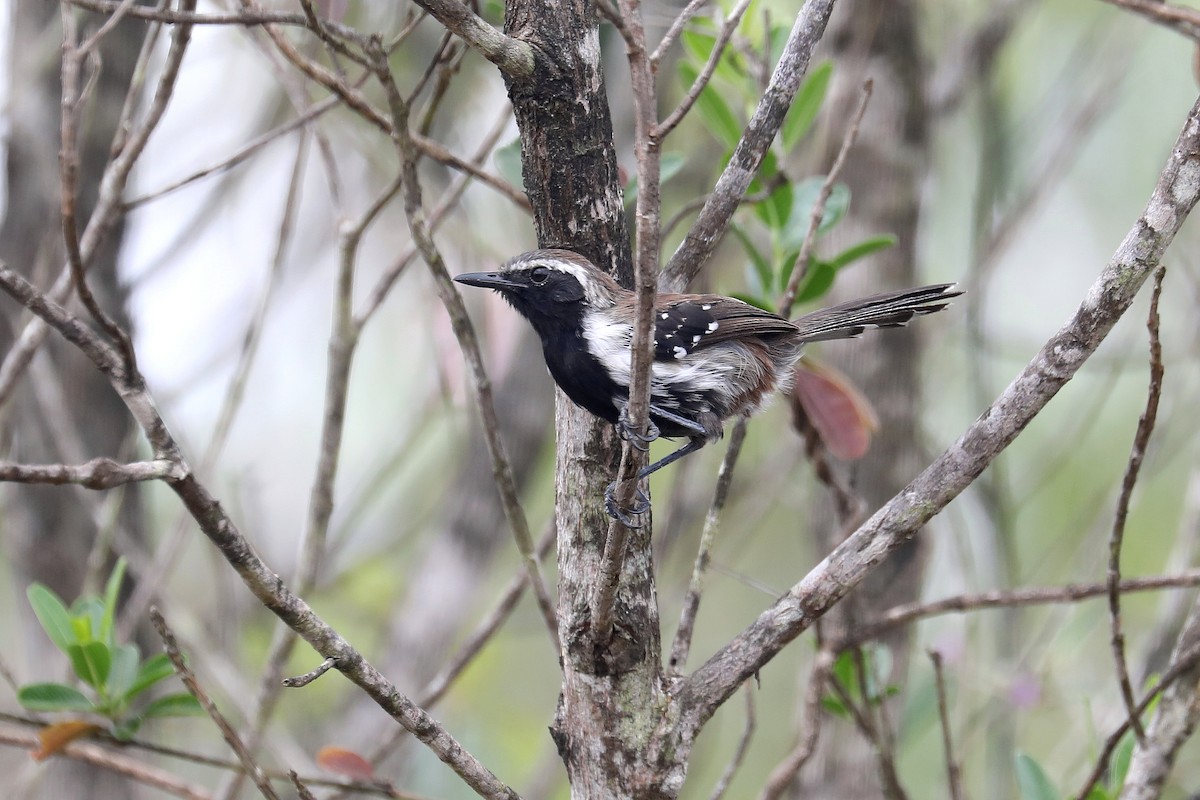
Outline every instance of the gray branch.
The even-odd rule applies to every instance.
[[[661,284],[664,291],[681,291],[701,269],[720,243],[790,108],[808,67],[813,49],[823,34],[835,0],[808,0],[797,16],[781,57],[748,125],[715,187],[684,240],[664,268]]]
[[[106,457],[100,457],[78,465],[56,464],[18,464],[0,461],[0,482],[59,485],[76,484],[89,489],[104,490],[131,483],[155,480],[175,480],[183,477],[186,471],[178,462],[165,459],[127,463],[123,464]]]
[[[523,78],[532,75],[535,65],[535,52],[530,44],[509,36],[497,30],[473,12],[461,0],[415,0],[416,4],[425,10],[452,32],[494,64],[508,77]]]

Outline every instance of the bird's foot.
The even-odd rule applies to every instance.
[[[641,452],[648,452],[650,443],[660,437],[660,431],[653,421],[648,418],[645,432],[636,429],[628,415],[628,404],[622,406],[616,426],[617,432],[621,439],[630,443],[633,447]]]
[[[642,523],[636,520],[636,517],[649,511],[651,507],[650,499],[641,488],[637,488],[632,508],[622,508],[615,497],[617,483],[613,482],[606,488],[604,497],[605,509],[609,516],[631,530],[642,528]]]

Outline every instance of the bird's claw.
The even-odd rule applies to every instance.
[[[641,452],[647,452],[651,443],[660,437],[660,430],[652,420],[647,419],[647,427],[644,433],[635,428],[628,415],[628,405],[623,405],[616,426],[618,434],[622,440],[627,441],[636,449]]]
[[[640,487],[636,489],[633,507],[628,509],[622,508],[616,499],[615,494],[617,483],[613,482],[606,488],[604,498],[605,509],[609,516],[631,530],[642,528],[642,523],[636,520],[636,517],[649,511],[651,507],[650,499]]]

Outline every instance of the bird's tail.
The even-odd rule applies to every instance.
[[[954,289],[955,284],[937,284],[928,286],[878,294],[816,311],[792,320],[799,330],[800,341],[808,342],[848,338],[857,336],[869,328],[901,327],[907,324],[914,316],[934,313],[946,307],[950,299],[963,293]]]

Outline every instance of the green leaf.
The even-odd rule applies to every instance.
[[[1021,752],[1017,752],[1015,760],[1017,782],[1022,800],[1059,800],[1060,796],[1039,764],[1030,756]]]
[[[134,681],[127,691],[126,696],[131,699],[160,681],[174,674],[174,668],[166,654],[160,653],[143,662]]]
[[[70,615],[64,603],[55,593],[40,583],[34,583],[27,588],[27,596],[36,617],[52,642],[65,653],[69,646],[78,642],[78,638],[72,625]]]
[[[142,722],[142,718],[138,716],[133,716],[122,719],[113,725],[110,732],[114,738],[120,741],[130,741],[139,729]]]
[[[149,704],[140,716],[144,719],[168,717],[189,716],[204,716],[206,713],[197,700],[191,695],[187,693],[177,693],[160,697]]]
[[[698,66],[702,67],[707,61],[716,42],[716,35],[697,30],[693,27],[682,32],[680,40],[686,55]]]
[[[811,69],[799,89],[782,127],[782,140],[786,150],[791,151],[809,131],[825,98],[833,69],[833,62],[825,61]]]
[[[801,303],[809,302],[821,297],[828,292],[833,283],[836,276],[836,270],[827,262],[815,259],[810,261],[809,266],[797,289],[796,302]],[[858,685],[856,680],[854,685],[856,690]]]
[[[111,646],[113,645],[113,622],[118,602],[118,597],[124,578],[126,570],[126,560],[121,556],[115,565],[106,585],[103,603],[103,611],[97,636],[99,640]]]
[[[699,113],[706,126],[713,135],[728,148],[734,148],[741,138],[742,126],[737,117],[709,82],[699,95],[694,107]],[[685,86],[690,87],[699,75],[699,70],[689,63],[681,62],[679,66],[680,75],[684,78]]]
[[[730,228],[739,241],[750,259],[753,269],[751,282],[754,288],[754,293],[759,295],[768,293],[773,285],[774,271],[770,263],[756,247],[743,227],[735,223]]]
[[[81,642],[100,641],[100,632],[103,626],[105,611],[104,605],[98,597],[92,596],[80,597],[73,605],[70,612]]]
[[[1123,787],[1130,766],[1135,740],[1132,731],[1127,731],[1120,741],[1111,758],[1108,781],[1108,786],[1112,795],[1116,796]]]
[[[843,704],[839,698],[832,694],[828,694],[821,698],[821,706],[828,712],[833,715],[843,719],[849,719],[851,715],[849,709]]]
[[[849,247],[830,260],[830,263],[836,270],[876,252],[886,249],[895,245],[898,241],[897,237],[891,234],[885,234],[869,238]]]
[[[521,155],[521,141],[519,137],[496,149],[493,154],[493,162],[503,178],[516,187],[524,189],[522,160]]]
[[[800,247],[807,232],[812,213],[825,178],[821,176],[813,176],[802,181],[795,185],[793,204],[787,232],[783,245],[788,248]],[[840,221],[848,210],[850,199],[850,190],[845,184],[835,183],[825,204],[821,221],[817,229],[817,235],[825,233]]]
[[[127,696],[137,677],[139,672],[138,665],[140,658],[140,652],[136,645],[128,644],[114,647],[111,651],[112,656],[106,691],[108,696],[119,702],[123,702]]]
[[[28,684],[19,688],[16,699],[24,707],[32,711],[51,712],[68,711],[89,712],[94,709],[93,703],[78,689],[64,684],[51,682]]]
[[[110,670],[112,658],[111,653],[107,645],[98,641],[90,641],[82,644],[74,644],[69,646],[67,653],[76,674],[83,682],[98,690],[104,690]]]
[[[793,203],[793,193],[791,185],[785,182],[777,186],[766,199],[754,206],[755,212],[767,227],[776,234],[780,234],[786,231]]]

